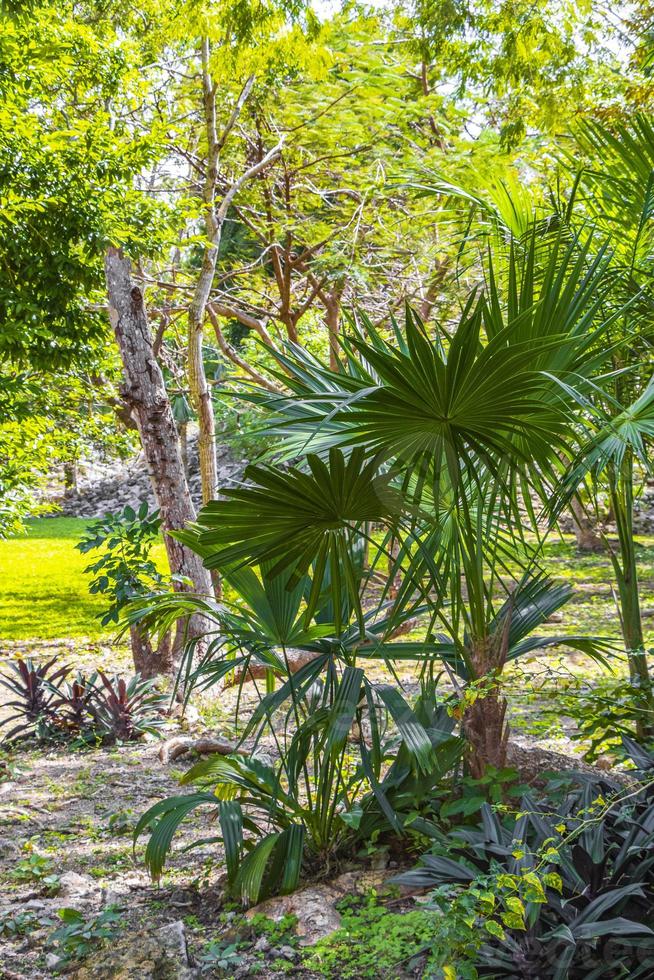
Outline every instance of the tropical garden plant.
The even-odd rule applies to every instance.
[[[187,650],[185,684],[213,684],[238,670],[241,684],[262,669],[267,685],[242,733],[257,742],[265,727],[276,740],[280,763],[270,768],[240,757],[199,764],[185,778],[204,787],[200,794],[163,801],[145,814],[136,832],[152,831],[145,859],[158,877],[176,826],[191,809],[205,802],[218,809],[233,887],[244,901],[254,901],[277,881],[284,890],[295,886],[303,862],[337,853],[348,828],[374,830],[370,806],[392,832],[404,833],[402,783],[414,776],[411,803],[414,819],[421,783],[433,788],[462,750],[452,743],[446,766],[435,764],[435,748],[452,730],[423,723],[394,686],[369,682],[364,667],[375,658],[390,666],[407,659],[419,663],[424,681],[421,712],[434,717],[434,672],[445,672],[457,695],[468,773],[477,778],[505,768],[508,730],[500,677],[506,663],[541,647],[563,643],[601,659],[611,647],[607,640],[579,635],[537,637],[533,632],[569,600],[570,590],[549,580],[538,567],[543,536],[533,499],[548,500],[559,480],[562,460],[571,457],[577,445],[577,410],[580,398],[594,386],[607,354],[602,338],[617,314],[603,309],[610,284],[606,251],[556,234],[541,241],[532,230],[509,250],[504,281],[491,261],[485,291],[470,295],[454,328],[440,328],[432,339],[411,311],[386,339],[361,315],[343,345],[348,368],[335,372],[295,347],[284,360],[288,394],[250,396],[274,414],[268,430],[285,437],[287,457],[305,456],[296,466],[257,465],[246,470],[247,483],[205,506],[196,524],[178,535],[241,594],[234,607],[202,597],[163,595],[138,604],[132,620],[168,630],[176,618],[200,613],[214,624],[207,654],[193,667],[194,642]],[[388,713],[402,743],[396,760],[384,751],[378,709]],[[399,627],[415,618],[424,624],[420,640],[396,638]],[[392,574],[375,594],[375,571],[381,561],[390,561]],[[358,751],[352,767],[347,760],[348,732]],[[284,713],[282,742],[275,732],[275,714]]]
[[[89,584],[89,593],[106,597],[107,607],[99,616],[102,625],[119,624],[123,610],[132,601],[164,586],[167,580],[151,556],[152,548],[159,538],[161,523],[158,511],[150,512],[145,500],[136,511],[128,504],[120,513],[108,514],[88,525],[82,538],[76,546],[81,553],[100,552],[99,556],[85,568],[85,572],[94,576]],[[170,633],[160,635],[157,650],[153,649],[151,639],[143,628],[133,624],[129,630],[135,670],[144,677],[152,677],[171,669],[173,655]]]
[[[506,888],[514,892],[502,911],[499,901],[485,941],[475,954],[479,976],[508,977],[527,974],[566,978],[611,976],[648,977],[654,966],[654,931],[651,926],[651,903],[654,892],[654,858],[651,853],[654,830],[654,805],[650,788],[631,787],[631,791],[586,779],[584,784],[568,791],[558,803],[550,796],[538,802],[527,796],[521,802],[517,818],[509,823],[485,803],[480,828],[458,828],[447,836],[440,834],[431,851],[423,856],[420,866],[399,876],[396,882],[415,888],[441,888],[446,884],[476,890],[484,876],[495,875],[495,898]]]
[[[402,543],[393,560],[402,580],[395,608],[420,601],[429,607],[426,651],[441,658],[452,675],[459,674],[471,693],[463,718],[472,769],[479,775],[488,764],[503,768],[506,744],[505,704],[496,682],[523,625],[536,626],[563,601],[541,577],[538,564],[541,536],[532,497],[547,500],[560,480],[561,457],[570,458],[577,444],[578,399],[594,384],[607,358],[605,335],[620,312],[605,305],[612,287],[607,249],[559,234],[537,235],[534,225],[520,242],[511,242],[502,271],[489,261],[485,289],[468,296],[457,323],[438,328],[433,339],[410,312],[402,331],[396,324],[387,340],[361,315],[343,344],[347,368],[335,373],[296,347],[284,362],[289,395],[252,395],[274,415],[269,431],[285,437],[288,457],[306,453],[307,468],[249,470],[251,484],[206,507],[200,517],[199,542],[213,547],[208,565],[271,563],[289,585],[313,562],[338,568],[355,608],[363,615],[347,545],[370,538],[370,524],[384,528],[376,551],[389,556],[391,540]],[[580,637],[570,639],[591,653],[602,645]]]
[[[195,807],[208,806],[217,813],[223,843],[230,886],[240,900],[251,903],[273,890],[292,891],[297,885],[301,869],[329,868],[358,841],[386,832],[402,833],[406,822],[428,809],[437,786],[458,766],[463,750],[461,739],[453,735],[454,721],[419,698],[413,709],[393,685],[369,681],[360,663],[418,655],[421,644],[395,643],[387,634],[409,616],[392,617],[385,602],[363,613],[363,635],[341,578],[336,585],[323,568],[323,590],[314,589],[312,574],[303,574],[292,590],[266,564],[260,578],[250,568],[225,569],[225,583],[237,596],[220,604],[210,599],[169,594],[137,604],[134,616],[166,630],[175,616],[199,614],[214,627],[202,658],[192,663],[196,642],[190,642],[180,676],[187,694],[228,680],[237,673],[239,686],[263,676],[266,682],[241,732],[240,745],[247,745],[250,755],[236,754],[197,763],[182,779],[182,783],[201,787],[199,792],[161,801],[142,816],[134,835],[151,832],[144,856],[154,878],[160,876],[176,827]],[[257,758],[257,745],[265,734],[273,739],[278,761],[270,763]],[[187,541],[208,559],[212,547],[197,541],[197,531],[188,531]],[[316,608],[307,624],[306,611],[314,591]],[[358,577],[366,575],[360,561],[354,565]]]
[[[571,184],[566,192],[546,193],[540,185],[522,186],[510,170],[499,180],[483,181],[475,174],[474,183],[455,185],[441,178],[420,186],[420,191],[448,199],[466,214],[461,235],[469,248],[484,243],[498,263],[506,263],[507,243],[521,240],[536,220],[542,234],[553,228],[573,240],[577,237],[594,257],[608,245],[603,300],[607,309],[616,313],[606,330],[607,357],[602,381],[578,396],[579,445],[559,488],[553,513],[557,519],[568,505],[581,534],[590,536],[592,547],[603,547],[611,560],[616,586],[616,600],[634,697],[635,735],[651,739],[654,714],[654,684],[644,638],[639,592],[638,547],[634,540],[634,507],[645,478],[653,472],[651,462],[653,378],[651,369],[653,300],[651,262],[654,173],[654,131],[650,117],[636,114],[628,123],[584,122],[575,128],[560,153]],[[535,256],[535,275],[546,275],[547,251]],[[607,511],[617,539],[613,540],[607,528]]]
[[[6,670],[0,673],[0,685],[11,692],[11,700],[6,703],[12,712],[0,721],[0,728],[12,725],[4,734],[3,741],[9,743],[31,738],[44,742],[99,742],[107,744],[114,742],[135,740],[147,733],[157,734],[166,720],[163,713],[169,700],[157,690],[153,680],[135,675],[127,678],[117,675],[110,679],[102,670],[86,674],[60,662],[60,658],[55,657],[43,663],[20,659],[10,661]]]

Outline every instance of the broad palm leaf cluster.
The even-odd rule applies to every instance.
[[[459,758],[473,778],[505,766],[509,729],[501,675],[509,661],[559,643],[601,659],[611,654],[611,641],[591,636],[535,634],[570,598],[570,590],[552,581],[541,568],[542,543],[587,476],[607,476],[621,550],[615,561],[623,612],[633,597],[632,499],[635,461],[646,466],[654,397],[641,352],[651,303],[644,284],[635,282],[636,258],[625,266],[623,239],[614,242],[606,224],[575,212],[581,181],[565,206],[538,207],[523,215],[530,196],[523,193],[505,221],[509,192],[499,196],[500,208],[467,194],[485,229],[481,282],[463,297],[456,315],[428,330],[409,308],[402,325],[392,318],[381,328],[359,313],[352,314],[336,370],[297,345],[275,353],[280,393],[257,389],[246,396],[264,412],[266,432],[277,437],[275,461],[249,467],[244,484],[205,506],[197,522],[179,535],[238,594],[232,603],[172,594],[141,605],[135,616],[164,630],[178,617],[201,613],[208,625],[204,646],[190,642],[183,672],[187,693],[193,686],[265,678],[265,687],[242,733],[256,747],[266,732],[276,745],[276,762],[263,764],[238,757],[199,765],[187,779],[203,786],[201,794],[165,801],[144,815],[138,830],[153,830],[146,858],[158,875],[178,822],[197,804],[217,806],[233,886],[247,902],[276,887],[291,888],[311,855],[325,862],[365,827],[403,833],[432,818],[428,795]],[[645,697],[652,691],[642,639],[625,631],[627,651]],[[414,661],[423,688],[415,706],[401,691],[395,667]],[[635,381],[643,387],[629,408],[615,394]],[[370,669],[374,661],[383,663],[396,684],[375,682]],[[465,197],[451,185],[433,191]]]

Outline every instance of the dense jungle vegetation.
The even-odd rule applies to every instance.
[[[0,23],[0,978],[193,978],[651,978],[654,968],[654,12],[648,0],[610,7],[593,0],[342,0],[4,0]]]

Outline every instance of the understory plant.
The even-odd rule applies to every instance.
[[[560,705],[566,715],[575,720],[576,730],[571,733],[572,737],[585,743],[584,759],[592,763],[601,756],[622,761],[628,757],[624,747],[624,738],[637,738],[643,747],[654,747],[654,739],[649,734],[650,712],[640,686],[627,677],[612,674],[581,685],[573,686],[569,692],[563,692],[560,696]],[[651,661],[652,651],[648,650],[647,653]]]
[[[247,905],[274,891],[292,891],[297,885],[302,869],[326,871],[359,840],[386,832],[402,835],[407,818],[416,819],[438,785],[459,763],[463,747],[445,710],[430,710],[420,699],[413,709],[393,685],[370,682],[358,661],[386,657],[394,645],[387,635],[393,621],[382,606],[364,615],[365,634],[360,633],[343,582],[335,582],[324,572],[310,624],[305,613],[316,580],[305,574],[291,590],[266,566],[260,578],[251,569],[225,570],[226,583],[240,595],[232,608],[203,599],[173,594],[141,605],[137,613],[167,629],[172,616],[201,612],[205,620],[216,624],[203,657],[193,668],[182,672],[186,688],[216,684],[238,671],[241,686],[250,678],[264,677],[267,682],[240,735],[250,754],[215,757],[196,764],[181,781],[199,788],[198,792],[161,801],[143,815],[134,834],[151,833],[144,857],[155,879],[160,875],[176,828],[195,807],[209,807],[217,818],[220,835],[212,839],[224,844],[229,887]],[[277,761],[269,765],[256,757],[256,746],[265,733],[275,742]]]
[[[523,798],[517,818],[504,819],[487,804],[483,806],[481,828],[458,828],[447,836],[440,835],[418,867],[397,877],[397,883],[424,890],[456,885],[460,892],[476,889],[485,877],[494,876],[490,915],[481,921],[487,937],[476,953],[476,966],[480,977],[542,976],[570,980],[605,977],[650,977],[654,968],[654,933],[651,910],[654,893],[654,798],[649,787],[616,792],[616,785],[587,782],[556,803],[550,798],[538,803],[528,797]],[[502,903],[501,896],[507,889],[511,894]]]
[[[89,585],[90,594],[105,596],[108,606],[99,616],[102,626],[119,625],[126,606],[135,599],[162,588],[166,583],[166,577],[160,572],[151,556],[152,548],[159,538],[161,525],[158,511],[149,512],[147,502],[143,502],[136,512],[131,506],[126,506],[120,513],[107,515],[89,524],[83,537],[76,546],[81,553],[100,552],[99,556],[85,568],[85,572],[94,576]],[[152,677],[170,670],[172,663],[171,637],[168,633],[160,635],[157,649],[153,648],[151,638],[142,625],[130,624],[129,631],[135,669],[142,677]]]
[[[480,941],[479,932],[471,922],[471,911],[475,911],[478,903],[473,899],[471,903],[461,901],[451,894],[446,916],[436,907],[395,910],[392,899],[387,907],[384,895],[373,893],[361,899],[345,899],[336,906],[341,915],[341,926],[332,934],[320,940],[306,952],[303,963],[312,973],[331,978],[338,977],[348,980],[363,978],[384,978],[388,980],[410,977],[455,977],[465,980],[476,977],[474,957]]]
[[[97,948],[118,936],[124,920],[116,907],[109,906],[96,915],[85,916],[81,911],[71,908],[63,908],[57,912],[63,924],[49,935],[49,939],[59,960],[58,968],[63,968],[76,961],[84,958]]]
[[[44,742],[53,741],[109,742],[134,740],[146,733],[158,733],[164,722],[163,712],[168,699],[157,690],[153,681],[134,676],[126,679],[120,676],[109,677],[101,671],[85,674],[67,665],[59,665],[59,658],[54,658],[42,664],[20,659],[9,662],[8,669],[0,675],[0,684],[11,692],[12,698],[7,704],[13,712],[0,722],[0,728],[18,722],[3,736],[6,743],[32,737]]]

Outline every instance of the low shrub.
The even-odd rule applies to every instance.
[[[49,941],[59,959],[58,969],[62,969],[72,962],[82,959],[104,943],[116,937],[123,923],[122,917],[114,906],[109,906],[100,913],[86,918],[82,912],[71,908],[60,909],[58,914],[63,924],[49,936]]]
[[[180,781],[197,789],[194,793],[163,799],[141,816],[134,833],[135,842],[141,834],[150,833],[144,859],[155,881],[161,875],[174,835],[180,823],[195,809],[208,806],[220,829],[206,843],[223,842],[229,887],[243,904],[253,904],[270,894],[294,891],[303,870],[327,872],[345,852],[354,850],[358,844],[378,840],[381,833],[392,833],[398,837],[421,832],[422,822],[431,827],[431,800],[461,758],[463,741],[452,735],[453,724],[444,712],[420,700],[412,710],[391,688],[382,691],[399,725],[396,737],[382,740],[375,694],[381,689],[366,682],[362,669],[346,667],[340,676],[329,665],[326,682],[320,683],[321,662],[315,659],[261,701],[245,733],[290,699],[300,721],[276,763],[269,765],[252,755],[212,756],[195,764]],[[367,723],[374,733],[369,749],[363,733]]]
[[[57,658],[42,664],[20,659],[10,663],[7,671],[0,673],[0,684],[13,695],[7,704],[12,713],[0,722],[0,727],[13,725],[2,740],[8,743],[32,737],[42,742],[74,741],[106,743],[135,740],[147,732],[156,734],[164,723],[163,710],[167,699],[156,689],[154,681],[143,679],[136,675],[128,679],[117,676],[111,679],[101,671],[86,675],[78,671],[71,682],[72,669],[69,665],[57,666]]]
[[[458,885],[461,890],[479,889],[480,882],[494,877],[494,885],[490,890],[496,909],[485,921],[487,936],[476,955],[479,977],[509,978],[527,976],[567,978],[648,977],[654,975],[654,934],[651,911],[654,898],[654,801],[646,786],[612,797],[610,785],[588,782],[555,804],[546,800],[540,804],[524,796],[518,817],[505,824],[487,803],[482,808],[482,828],[460,828],[437,842],[418,867],[398,877],[396,882],[416,888]]]
[[[342,917],[341,928],[313,946],[305,954],[303,965],[313,973],[326,977],[339,977],[343,980],[355,980],[377,977],[393,980],[406,977],[456,977],[462,980],[476,976],[473,960],[478,943],[476,930],[471,926],[469,910],[461,902],[452,904],[445,915],[433,907],[396,911],[389,910],[374,891],[361,903],[347,900],[338,907]]]

